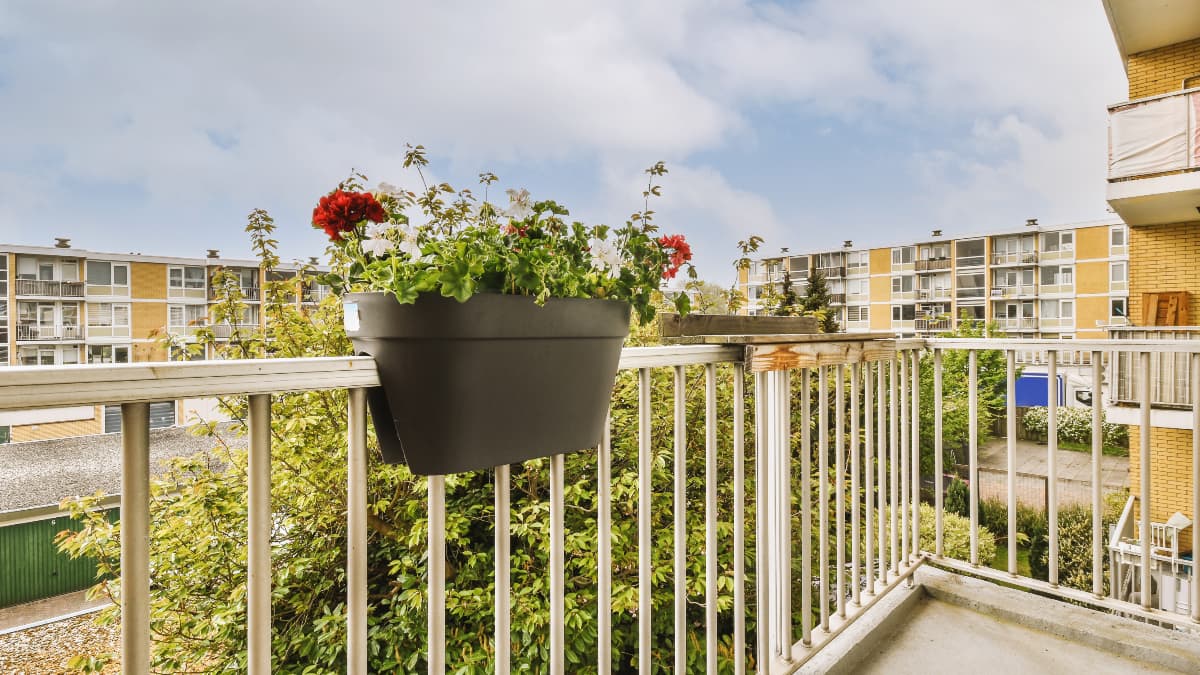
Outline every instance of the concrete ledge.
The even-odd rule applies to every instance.
[[[917,585],[911,588],[903,586],[897,587],[881,599],[842,633],[836,636],[796,672],[807,675],[838,675],[855,673],[863,662],[874,655],[880,643],[886,640],[906,623],[909,616],[927,598],[921,586]]]
[[[1134,660],[1183,672],[1196,672],[1200,667],[1200,642],[1191,635],[1149,625],[1023,591],[1003,587],[989,582],[935,569],[925,566],[917,572],[917,583],[931,598],[973,610],[981,614],[1060,637],[1066,640]]]

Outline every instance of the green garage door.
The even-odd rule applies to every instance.
[[[87,558],[72,560],[65,554],[59,553],[54,541],[57,534],[64,530],[80,530],[80,524],[64,515],[8,526],[0,526],[0,588],[0,608],[47,598],[66,593],[87,589],[96,582],[96,567],[93,561]],[[106,513],[111,523],[118,520],[119,509],[111,509]]]
[[[167,428],[175,425],[175,411],[176,407],[174,400],[165,402],[151,403],[149,412],[151,429]],[[104,433],[117,433],[121,431],[121,405],[107,405],[104,409]]]

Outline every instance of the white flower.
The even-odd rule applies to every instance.
[[[392,197],[399,198],[404,195],[403,191],[395,185],[385,182],[380,182],[376,189],[379,194],[387,195]]]
[[[608,276],[614,278],[619,275],[623,260],[619,251],[609,241],[593,238],[588,244],[592,257],[592,266],[599,271],[607,272]]]
[[[390,225],[378,224],[369,224],[366,228],[366,237],[373,239],[380,239],[385,238],[390,231],[397,228]]]
[[[518,191],[514,189],[507,189],[507,193],[510,199],[510,207],[503,212],[504,215],[517,220],[524,220],[529,217],[533,212],[530,203],[530,193],[525,188]]]
[[[395,229],[399,233],[400,239],[400,243],[396,249],[400,252],[405,253],[414,259],[420,258],[422,253],[418,241],[418,237],[416,231],[408,227],[399,227]]]
[[[394,248],[395,244],[389,240],[382,238],[372,238],[361,241],[361,246],[364,252],[370,253],[378,258],[386,253]]]

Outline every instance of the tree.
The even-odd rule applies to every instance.
[[[795,316],[800,310],[800,299],[795,291],[790,275],[790,271],[785,271],[783,278],[783,291],[774,310],[774,314],[778,316]]]
[[[805,315],[818,317],[821,333],[834,333],[839,331],[840,327],[834,311],[830,306],[831,300],[825,276],[819,270],[815,270],[808,279],[808,291],[801,305]]]
[[[947,469],[965,461],[970,437],[969,412],[969,358],[967,350],[942,350],[942,384],[943,466]],[[995,350],[978,350],[977,355],[978,385],[977,389],[978,413],[976,432],[978,441],[981,445],[993,436],[992,430],[996,420],[1004,417],[1006,408],[1007,362],[1003,351]],[[934,446],[934,361],[932,353],[926,353],[920,359],[920,433],[921,447],[932,450]],[[985,328],[983,322],[963,319],[955,330],[945,334],[946,337],[969,338],[983,338]],[[932,473],[933,462],[932,453],[923,453],[922,473]]]

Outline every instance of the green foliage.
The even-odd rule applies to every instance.
[[[567,221],[568,209],[551,200],[534,201],[526,190],[508,190],[510,207],[502,211],[487,200],[487,189],[498,179],[491,172],[480,175],[485,198],[480,203],[471,190],[426,183],[422,168],[428,164],[422,145],[408,148],[403,166],[416,169],[423,187],[419,193],[382,183],[371,197],[381,205],[387,222],[369,226],[366,220],[343,224],[344,230],[335,233],[328,251],[340,269],[321,278],[339,295],[347,291],[388,291],[402,303],[413,303],[421,293],[437,293],[463,302],[478,293],[491,292],[533,296],[540,303],[551,297],[615,299],[631,303],[636,317],[644,324],[654,317],[652,294],[684,265],[694,279],[690,248],[679,234],[661,238],[648,200],[663,194],[657,180],[668,172],[662,161],[646,170],[649,180],[643,194],[646,206],[620,228]],[[360,194],[366,177],[355,173],[332,193]],[[676,311],[685,315],[690,309],[687,293],[676,296]],[[427,222],[411,223],[409,214],[418,209]]]
[[[773,313],[778,316],[795,316],[800,310],[800,300],[795,291],[790,275],[790,271],[785,271],[783,278],[783,291],[775,308]]]
[[[807,294],[801,303],[801,307],[804,315],[818,317],[820,332],[825,333],[834,333],[840,330],[835,314],[830,307],[831,301],[826,278],[819,270],[814,270],[809,277]]]
[[[943,505],[946,512],[955,514],[964,517],[969,516],[970,502],[970,493],[968,484],[964,481],[957,478],[952,479],[947,487],[943,497]]]
[[[1092,407],[1064,406],[1057,408],[1057,435],[1059,441],[1083,445],[1090,445],[1092,441]],[[1027,408],[1022,422],[1026,432],[1035,437],[1046,438],[1048,433],[1048,408],[1041,406]],[[1128,426],[1105,421],[1105,414],[1101,407],[1103,445],[1107,447],[1128,448]]]
[[[969,356],[966,350],[943,350],[942,416],[943,434],[943,465],[946,469],[964,462],[970,439],[969,382]],[[1005,415],[1005,400],[1007,381],[1007,362],[1004,353],[998,350],[979,350],[977,354],[978,383],[977,392],[978,399],[976,434],[980,446],[992,437],[993,423]],[[921,402],[920,415],[920,439],[923,448],[934,448],[934,426],[934,365],[932,352],[921,356],[920,371]],[[985,327],[982,323],[963,319],[955,331],[947,333],[945,337],[968,338],[984,338]],[[922,473],[927,474],[933,471],[933,453],[924,453],[922,457]]]
[[[1059,585],[1086,591],[1092,591],[1093,540],[1092,535],[1093,520],[1092,509],[1087,505],[1071,505],[1060,507],[1058,513]],[[1047,531],[1033,539],[1030,561],[1034,577],[1046,580],[1049,574],[1049,548]],[[1113,493],[1105,498],[1101,520],[1102,537],[1106,537],[1110,529],[1118,520],[1127,496],[1123,493]],[[1108,555],[1102,555],[1103,577],[1102,592],[1107,594],[1109,586],[1109,564]],[[1040,511],[1043,521],[1048,529],[1047,515]]]
[[[963,560],[970,560],[970,522],[968,518],[947,511],[943,515],[943,545],[944,553],[947,557]],[[936,511],[932,505],[922,503],[920,507],[920,527],[921,549],[925,551],[934,551],[936,544]],[[995,556],[996,546],[994,534],[981,526],[978,539],[979,557],[980,561],[991,561]]]

